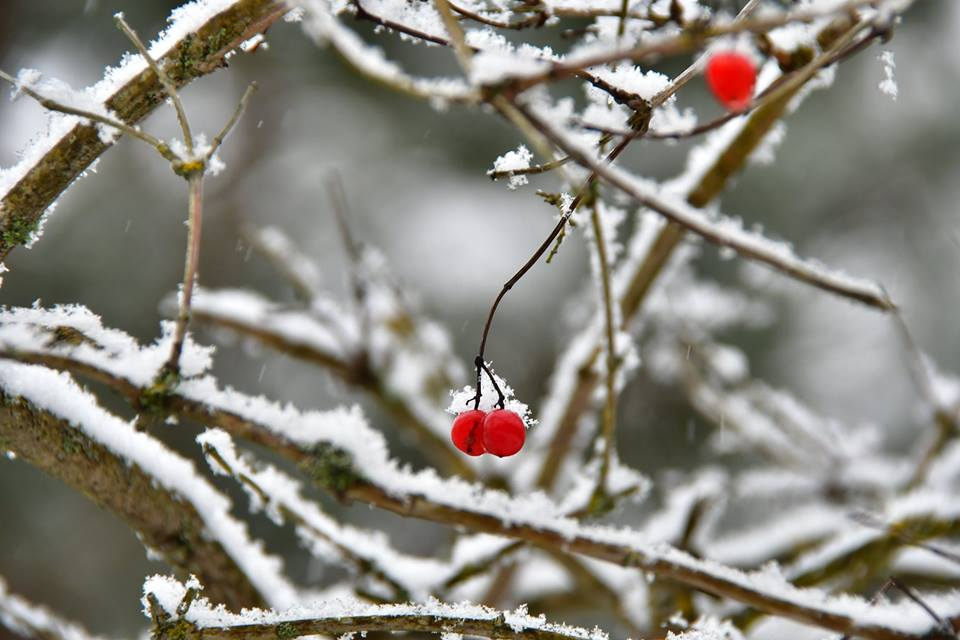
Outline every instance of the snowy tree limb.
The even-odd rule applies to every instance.
[[[212,599],[235,607],[262,606],[266,602],[218,541],[206,535],[207,526],[192,504],[156,483],[155,478],[111,452],[103,445],[72,426],[67,420],[24,399],[2,392],[0,410],[0,448],[14,452],[18,457],[71,486],[120,519],[138,534],[145,547],[161,555],[168,564],[185,572],[203,576]]]
[[[49,146],[31,165],[16,168],[22,174],[0,202],[0,261],[16,246],[27,241],[38,226],[45,211],[73,181],[111,146],[102,140],[96,126],[78,121],[67,133],[49,142]],[[185,32],[162,55],[160,63],[177,86],[182,86],[223,66],[225,58],[243,42],[267,29],[287,11],[286,4],[277,0],[234,0],[228,7]],[[164,102],[165,95],[155,74],[143,63],[141,72],[114,88],[105,104],[121,121],[134,126]]]
[[[786,113],[791,100],[795,99],[802,89],[802,84],[773,101],[766,101],[757,108],[740,124],[734,123],[726,126],[740,128],[735,136],[715,153],[714,159],[705,171],[697,176],[687,192],[686,203],[701,210],[717,198],[732,178],[747,162],[749,157]],[[558,362],[555,380],[559,383],[575,376],[573,388],[564,390],[564,399],[557,399],[564,404],[555,417],[542,422],[555,433],[539,473],[537,483],[539,487],[550,488],[554,484],[581,417],[592,404],[593,391],[599,381],[593,365],[602,351],[598,344],[581,356],[571,353],[569,362]],[[619,296],[624,328],[628,326],[639,312],[645,298],[686,236],[685,228],[674,222],[668,222],[659,231],[647,250],[644,259],[629,266],[631,273],[622,274],[627,283]],[[557,394],[557,389],[551,389],[550,395]]]
[[[307,340],[299,340],[289,333],[278,329],[282,316],[299,315],[310,315],[305,312],[280,312],[265,308],[263,315],[254,320],[227,313],[213,305],[206,305],[207,298],[218,295],[214,290],[199,296],[192,310],[193,321],[232,331],[241,337],[250,338],[277,351],[324,368],[344,382],[368,393],[400,425],[410,429],[416,438],[426,447],[429,454],[447,470],[469,479],[475,478],[475,472],[450,447],[445,439],[440,438],[410,404],[408,399],[389,392],[380,376],[366,360],[352,357]]]
[[[288,407],[281,409],[233,392],[225,394],[210,387],[209,382],[197,381],[197,395],[201,389],[205,402],[193,397],[189,380],[185,382],[183,394],[174,389],[163,402],[163,410],[213,425],[272,448],[299,463],[316,484],[341,499],[358,501],[406,516],[503,536],[561,552],[571,552],[629,568],[636,568],[718,596],[729,598],[761,611],[845,633],[879,640],[910,639],[940,637],[926,619],[918,619],[891,605],[874,608],[864,601],[851,596],[843,600],[832,600],[821,591],[798,588],[778,575],[762,572],[745,572],[697,558],[668,545],[646,543],[634,532],[584,525],[566,517],[539,497],[536,508],[526,502],[455,480],[443,480],[432,474],[420,475],[371,458],[356,465],[353,455],[370,456],[374,452],[353,448],[370,445],[370,436],[331,422],[325,427]],[[117,386],[133,389],[138,399],[147,389],[98,366],[72,360],[67,354],[71,350],[91,361],[104,356],[88,352],[82,340],[79,346],[61,345],[51,354],[33,344],[37,338],[19,335],[17,353],[4,353],[23,359],[33,359],[68,368],[84,369]],[[956,602],[934,598],[935,604],[944,615],[960,615]],[[312,448],[297,443],[286,434],[311,434]],[[262,421],[273,413],[284,416],[282,424]],[[377,476],[383,476],[384,484],[378,484]]]
[[[501,611],[478,605],[431,602],[423,604],[391,604],[373,605],[355,601],[325,602],[288,611],[280,610],[269,611],[255,610],[233,613],[211,607],[205,598],[199,596],[200,585],[195,581],[184,585],[172,579],[153,575],[144,585],[145,598],[155,623],[154,638],[173,640],[227,640],[231,638],[274,640],[321,634],[338,635],[376,631],[395,632],[419,632],[435,634],[456,634],[513,640],[608,640],[608,635],[597,628],[591,629],[549,622],[542,616],[536,617],[528,615],[524,607],[511,611]]]

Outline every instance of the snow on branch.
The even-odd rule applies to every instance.
[[[161,442],[101,408],[93,396],[79,387],[67,374],[36,365],[28,365],[0,360],[0,387],[4,400],[0,430],[4,444],[18,455],[81,490],[132,526],[140,535],[149,551],[159,553],[169,564],[206,576],[217,599],[240,607],[266,603],[285,606],[296,601],[296,591],[282,575],[280,560],[265,554],[259,543],[250,539],[245,525],[230,516],[230,501],[198,474],[191,462],[166,448]],[[129,495],[137,495],[137,501],[129,501]],[[191,530],[201,535],[182,535]]]
[[[462,379],[462,372],[452,354],[451,341],[445,330],[406,305],[402,295],[374,272],[364,275],[363,296],[357,309],[349,310],[339,303],[325,297],[316,297],[308,308],[293,308],[272,302],[253,292],[238,290],[198,291],[193,304],[193,320],[224,329],[296,358],[321,366],[345,382],[369,393],[400,425],[409,429],[443,467],[469,478],[475,473],[448,444],[448,421],[436,390],[446,389]]]
[[[304,10],[303,29],[319,46],[330,45],[358,72],[397,91],[414,97],[431,99],[439,106],[452,102],[475,102],[479,95],[467,86],[462,80],[454,78],[443,78],[427,79],[410,76],[397,65],[386,57],[381,49],[367,44],[355,33],[342,25],[337,16],[339,10],[328,0],[297,0],[298,6]]]
[[[5,580],[0,576],[0,624],[14,633],[27,638],[42,638],[46,640],[104,640],[99,636],[95,636],[76,623],[66,620],[43,607],[32,603],[9,591]]]
[[[191,627],[186,636],[225,640],[235,638],[270,640],[320,634],[338,635],[374,631],[456,634],[515,640],[608,640],[608,635],[596,627],[592,630],[560,623],[551,623],[542,616],[530,616],[523,606],[514,611],[500,611],[483,606],[464,603],[450,604],[434,601],[422,604],[370,604],[355,600],[336,600],[278,611],[246,610],[238,614],[230,612],[222,607],[214,608],[206,599],[190,591],[202,588],[195,580],[185,584],[166,576],[153,576],[144,583],[144,612],[158,622],[159,638],[174,637],[166,634],[167,629],[183,631],[175,622],[185,622]]]
[[[318,504],[305,498],[299,482],[271,465],[252,465],[240,455],[230,435],[221,429],[211,429],[197,436],[212,471],[229,475],[239,482],[249,496],[252,510],[263,510],[278,526],[287,520],[293,523],[304,544],[320,557],[337,561],[388,588],[386,595],[395,600],[424,600],[457,571],[458,567],[434,559],[407,555],[394,549],[384,534],[341,524],[323,512]]]
[[[99,126],[77,117],[53,114],[47,132],[24,151],[18,164],[0,172],[0,260],[16,246],[34,239],[45,212],[74,180],[83,174],[112,143],[110,139],[104,140]],[[224,60],[246,40],[263,32],[287,11],[286,5],[276,0],[196,0],[173,11],[168,20],[169,25],[150,46],[150,52],[179,87],[224,65]],[[163,103],[165,96],[159,81],[141,56],[126,54],[117,66],[107,68],[102,81],[76,94],[94,111],[113,114],[124,123],[135,125]],[[20,75],[19,81],[27,81],[31,77]]]
[[[764,263],[790,277],[884,311],[892,310],[896,307],[880,286],[868,280],[857,278],[827,267],[817,262],[797,257],[789,243],[769,239],[760,233],[744,229],[741,221],[716,215],[711,218],[702,211],[673,196],[656,183],[639,178],[615,166],[603,164],[595,159],[592,153],[581,149],[547,121],[535,115],[528,109],[526,115],[544,135],[583,166],[594,172],[600,179],[628,195],[641,205],[655,211],[675,223],[716,245],[730,248],[745,258]]]
[[[610,563],[646,571],[766,612],[842,632],[879,640],[930,638],[936,627],[924,613],[907,603],[874,605],[856,596],[833,597],[819,590],[797,588],[776,571],[746,572],[696,557],[658,541],[648,540],[634,530],[583,524],[565,515],[560,507],[541,494],[512,496],[455,478],[443,479],[431,470],[413,472],[390,457],[382,434],[370,428],[358,410],[302,411],[227,389],[222,391],[209,376],[183,380],[165,399],[162,410],[218,426],[229,432],[266,445],[298,462],[319,486],[344,499],[366,503],[403,515],[516,539],[548,549],[573,552]],[[72,357],[96,360],[83,339],[75,340],[79,345],[50,345],[50,334],[41,330],[23,331],[25,325],[0,324],[0,341],[4,355],[82,370],[91,366]],[[960,604],[952,597],[929,596],[930,604],[947,616],[960,615]],[[925,507],[942,517],[945,507],[937,507],[935,499],[918,498],[890,513],[906,513]],[[109,372],[109,360],[98,363],[90,373],[109,384],[114,375]],[[116,388],[133,387],[138,394],[144,391],[127,381],[115,381]],[[31,309],[35,323],[47,312]],[[6,312],[0,322],[10,322],[10,312]],[[68,318],[52,313],[61,323]],[[117,333],[101,329],[99,333],[109,335]]]

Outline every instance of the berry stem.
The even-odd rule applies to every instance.
[[[479,405],[481,397],[481,387],[482,381],[481,372],[486,372],[494,388],[498,395],[498,399],[496,406],[501,409],[505,409],[505,396],[496,381],[491,371],[484,361],[482,357],[478,355],[475,359],[474,363],[476,368],[476,393],[474,397],[467,401],[468,406],[473,401],[475,410],[479,409]]]
[[[484,362],[484,354],[487,341],[494,317],[501,301],[517,282],[527,273],[546,251],[564,228],[572,215],[577,210],[596,183],[598,177],[596,172],[591,172],[586,182],[582,185],[567,211],[564,212],[550,233],[532,255],[516,273],[502,286],[489,311],[482,332],[481,341],[475,363],[477,370],[477,392],[479,396],[480,369],[486,369]],[[639,136],[623,138],[611,151],[605,159],[605,163],[610,163],[618,157],[632,140]],[[500,392],[494,381],[494,387]],[[479,398],[475,401],[479,404]]]

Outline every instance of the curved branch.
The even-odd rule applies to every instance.
[[[123,459],[70,423],[67,419],[39,407],[29,400],[2,390],[0,394],[0,448],[12,451],[20,458],[72,487],[121,520],[137,533],[144,546],[160,554],[170,566],[203,577],[214,600],[235,607],[262,606],[266,601],[220,543],[207,534],[208,526],[193,504],[174,492],[163,487],[139,466]]]

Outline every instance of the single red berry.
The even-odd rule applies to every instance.
[[[746,55],[736,52],[721,52],[711,56],[707,64],[705,73],[707,82],[716,99],[725,107],[730,110],[740,110],[747,106],[752,98],[755,85],[757,72],[753,61]]]
[[[470,456],[478,456],[486,452],[482,435],[482,426],[487,413],[480,410],[470,410],[458,415],[453,424],[451,432],[451,438],[456,447]]]
[[[526,429],[522,420],[518,414],[512,411],[503,409],[493,411],[487,415],[483,422],[483,443],[487,452],[500,457],[513,456],[524,446]]]

